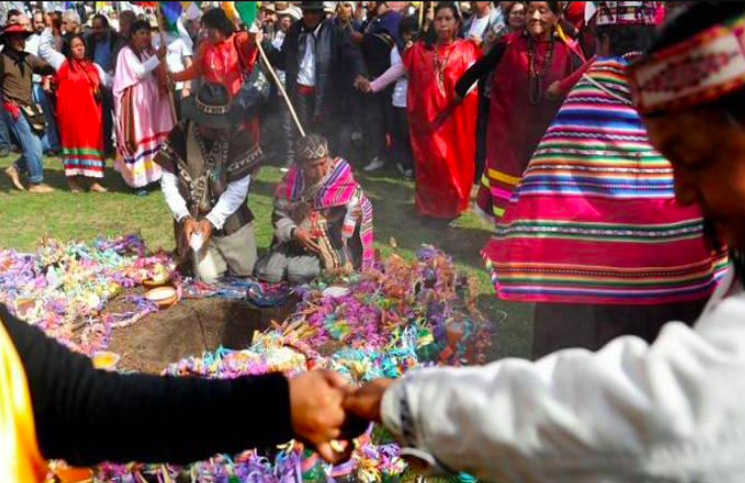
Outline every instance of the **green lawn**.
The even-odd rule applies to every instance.
[[[47,235],[64,240],[76,238],[88,240],[100,235],[114,235],[139,231],[150,248],[173,248],[173,232],[170,214],[159,192],[143,197],[131,195],[115,171],[107,169],[104,185],[112,191],[104,194],[73,194],[68,191],[61,162],[58,158],[45,158],[45,180],[58,190],[54,194],[36,195],[15,191],[4,173],[0,174],[0,246],[30,251],[42,236]],[[356,174],[374,204],[376,245],[384,255],[394,249],[391,244],[395,239],[396,251],[405,257],[412,257],[417,247],[424,243],[440,247],[453,257],[461,269],[477,278],[480,292],[479,305],[495,324],[495,346],[492,354],[494,358],[510,356],[526,357],[529,353],[532,334],[532,306],[524,304],[509,304],[498,301],[494,296],[479,253],[489,236],[489,227],[472,213],[466,214],[447,228],[434,227],[421,223],[413,208],[414,183],[401,180],[391,172],[368,176],[358,169]],[[268,247],[271,237],[270,219],[273,189],[282,174],[276,167],[266,166],[252,183],[249,203],[257,218],[256,231],[259,247]],[[13,158],[0,158],[0,168],[6,168]]]

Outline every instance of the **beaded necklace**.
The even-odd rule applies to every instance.
[[[549,46],[543,58],[543,67],[539,70],[536,68],[535,61],[537,49],[537,44],[535,40],[532,36],[528,36],[529,80],[529,103],[532,105],[538,105],[541,101],[543,97],[543,79],[548,73],[551,67],[553,58],[555,40],[552,34],[549,39]]]
[[[445,75],[445,70],[449,62],[452,53],[454,49],[449,48],[443,62],[440,62],[439,53],[439,45],[435,45],[434,64],[437,84],[441,94],[446,95],[444,83]]]

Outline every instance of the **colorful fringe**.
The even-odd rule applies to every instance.
[[[520,301],[613,304],[654,304],[701,299],[710,295],[726,266],[726,255],[713,251],[705,236],[700,212],[694,207],[681,207],[675,202],[672,167],[649,143],[647,134],[631,104],[624,59],[604,59],[596,62],[573,89],[540,144],[510,200],[505,215],[497,226],[495,234],[483,253],[491,270],[496,290],[501,299]]]

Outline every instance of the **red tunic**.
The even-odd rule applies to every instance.
[[[478,207],[486,214],[499,219],[503,214],[508,201],[534,151],[561,105],[561,100],[551,101],[544,98],[536,105],[532,105],[529,99],[529,75],[528,37],[521,32],[506,36],[504,41],[508,43],[505,53],[493,75],[487,142],[487,166],[478,197]],[[556,38],[551,65],[542,80],[544,93],[553,82],[562,80],[572,73],[571,51],[564,43]],[[549,49],[549,41],[537,42],[535,65],[540,72],[544,65],[544,57]]]
[[[104,149],[101,104],[95,100],[93,92],[99,89],[100,81],[96,67],[89,61],[66,60],[59,69],[57,76],[58,85],[57,96],[57,107],[58,123],[63,151],[63,160],[67,176],[83,176],[99,178],[104,176]]]
[[[239,32],[232,35],[224,41],[216,45],[206,40],[200,44],[194,63],[188,68],[174,77],[179,81],[187,80],[202,76],[206,82],[224,84],[230,95],[234,96],[240,89],[244,80],[243,75],[250,73],[257,61],[258,52],[253,36],[246,32]],[[258,140],[258,117],[246,121],[246,128],[254,135],[254,139]]]
[[[431,126],[436,117],[450,106],[454,99],[456,81],[482,55],[479,47],[471,41],[458,40],[450,44],[428,49],[423,42],[418,42],[405,52],[403,61],[409,73],[407,104],[413,155],[416,165],[416,207],[419,213],[430,216],[445,218],[454,218],[467,209],[474,176],[475,135],[478,104],[477,92],[473,91],[455,108],[450,116],[432,133]],[[443,85],[439,87],[435,64],[435,48],[437,48],[441,65],[447,61],[443,71]]]

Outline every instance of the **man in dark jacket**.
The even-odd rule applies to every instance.
[[[351,36],[353,41],[359,44],[371,79],[378,77],[390,67],[391,50],[397,45],[402,53],[404,48],[399,36],[399,26],[402,16],[399,12],[389,7],[388,2],[368,2],[371,16],[362,33],[354,32]],[[395,86],[392,85],[379,93],[366,97],[364,102],[366,123],[365,136],[365,157],[371,162],[365,167],[365,171],[377,171],[385,166],[383,159],[385,154],[387,134],[391,131],[393,120],[393,110],[390,100]]]
[[[334,151],[336,151],[338,125],[337,118],[341,102],[340,93],[349,91],[343,88],[358,83],[367,76],[367,72],[360,52],[352,43],[347,32],[334,24],[333,20],[324,20],[325,14],[322,2],[302,2],[303,20],[295,24],[288,32],[281,49],[273,48],[269,42],[265,42],[264,48],[268,52],[270,60],[278,69],[286,71],[286,87],[304,130],[318,132],[330,140]]]
[[[104,71],[113,77],[119,51],[126,45],[125,39],[118,33],[111,28],[108,20],[103,14],[96,14],[92,20],[92,32],[87,40],[88,44],[87,53],[90,59],[99,65]],[[102,111],[105,149],[106,153],[113,153],[112,131],[113,127],[113,94],[110,88],[102,86]]]

